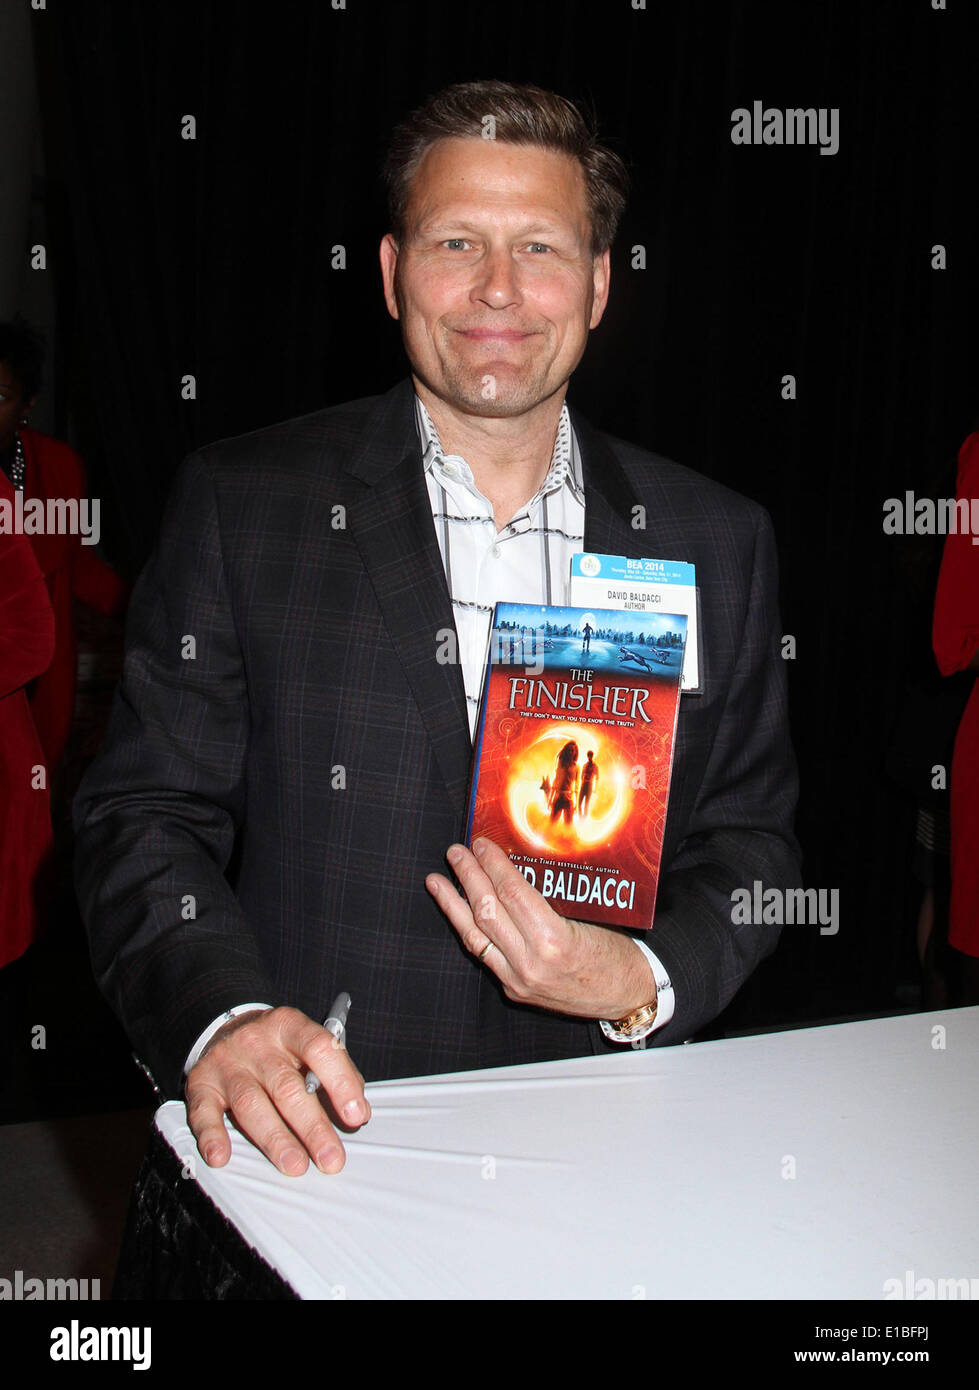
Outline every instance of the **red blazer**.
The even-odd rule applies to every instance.
[[[48,588],[55,621],[54,657],[29,694],[31,710],[49,768],[53,774],[62,760],[71,727],[77,678],[77,649],[72,610],[73,597],[108,617],[117,615],[125,609],[130,587],[96,554],[94,546],[82,545],[80,535],[30,535],[30,542]],[[85,472],[80,456],[67,444],[26,426],[20,432],[25,454],[25,497],[79,499],[88,496]]]
[[[949,913],[949,944],[970,956],[979,956],[979,680],[973,688],[957,732],[950,782],[951,831],[951,895]],[[956,532],[946,537],[934,608],[933,646],[939,668],[944,676],[966,669],[979,648],[979,547],[968,532]],[[979,498],[979,432],[974,432],[963,442],[958,459],[957,498]]]
[[[46,762],[31,715],[24,686],[48,667],[55,648],[55,620],[44,580],[26,536],[0,533],[0,967],[22,955],[33,938],[45,904],[44,889],[48,876],[43,865],[51,849],[52,836],[47,776],[41,779],[35,770]],[[0,471],[0,498],[13,502],[13,489]]]

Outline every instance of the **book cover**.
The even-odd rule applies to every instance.
[[[642,930],[652,927],[668,798],[687,625],[686,615],[500,603],[495,609],[475,743],[465,843],[483,835],[498,844],[555,911],[569,918]]]

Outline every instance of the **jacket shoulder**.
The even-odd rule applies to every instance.
[[[230,474],[236,477],[254,473],[304,473],[313,469],[319,476],[332,459],[338,462],[358,443],[371,413],[381,399],[380,395],[372,395],[327,407],[234,436],[229,436],[199,447],[190,455],[201,459],[210,471],[219,476]]]
[[[671,507],[690,511],[705,518],[722,517],[730,524],[741,524],[755,528],[758,524],[769,520],[768,513],[761,504],[730,487],[666,456],[602,431],[601,437],[617,459],[634,488],[644,496],[661,496]]]

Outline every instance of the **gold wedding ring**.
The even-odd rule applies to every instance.
[[[486,945],[477,957],[481,961],[483,961],[490,948],[495,944],[491,941],[488,941]]]

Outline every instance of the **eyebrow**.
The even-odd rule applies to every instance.
[[[478,232],[479,228],[465,219],[449,221],[441,221],[422,225],[416,228],[416,235],[434,235],[452,230]],[[558,237],[563,235],[574,236],[574,231],[548,223],[536,223],[517,231],[516,236],[537,236]]]

